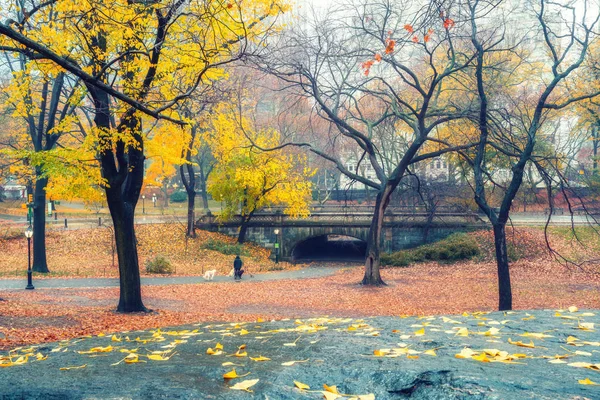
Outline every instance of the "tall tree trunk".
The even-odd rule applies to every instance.
[[[180,174],[184,187],[186,191],[188,203],[187,212],[187,221],[186,236],[192,238],[196,238],[195,225],[195,198],[196,194],[195,187],[195,177],[193,167],[191,163],[183,165],[180,166]],[[189,149],[186,154],[189,158]],[[185,171],[187,168],[187,177]]]
[[[388,184],[376,195],[375,209],[368,236],[367,245],[365,265],[365,273],[361,285],[374,285],[376,286],[385,285],[380,275],[380,252],[382,236],[382,231],[385,211],[389,203],[393,190]]]
[[[208,213],[210,209],[209,208],[208,197],[206,181],[207,179],[204,169],[204,168],[201,163],[199,168],[200,176],[199,186],[200,185],[201,196],[205,213]]]
[[[242,223],[241,223],[237,241],[238,244],[242,244],[245,242],[248,225],[249,220],[243,217],[242,218]]]
[[[592,140],[593,156],[592,160],[593,160],[592,174],[597,176],[598,172],[598,152],[600,145],[600,122],[593,127]]]
[[[135,208],[132,204],[125,202],[119,194],[107,187],[106,193],[107,193],[108,204],[114,227],[116,249],[118,259],[120,279],[120,296],[117,311],[122,312],[126,312],[147,311],[142,301],[141,292],[141,286],[139,270],[139,262],[137,252],[137,242],[134,227],[134,216]],[[116,191],[120,191],[118,187]]]
[[[186,236],[192,238],[196,238],[195,225],[195,192],[195,190],[188,191],[188,206],[187,221],[187,225]]]
[[[94,100],[96,113],[94,121],[101,133],[100,138],[101,148],[100,159],[102,175],[109,183],[105,188],[107,202],[113,223],[120,278],[120,295],[117,311],[122,312],[129,312],[148,311],[142,301],[137,245],[134,227],[134,217],[135,209],[142,188],[144,169],[143,141],[141,135],[141,122],[131,110],[124,115],[118,128],[122,132],[128,132],[137,143],[128,147],[123,141],[119,140],[113,145],[106,145],[112,141],[108,94],[92,87],[88,87]]]
[[[33,225],[33,263],[32,270],[38,272],[45,273],[49,273],[46,256],[45,233],[46,205],[46,194],[45,189],[48,182],[48,178],[42,177],[40,168],[36,168],[36,175],[37,175],[34,192]]]
[[[505,224],[500,223],[493,226],[495,249],[497,264],[499,296],[499,311],[512,310],[512,296],[510,274],[506,238]]]

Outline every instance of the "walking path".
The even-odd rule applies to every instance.
[[[313,266],[302,269],[289,271],[263,273],[251,275],[246,274],[240,283],[259,281],[266,281],[288,279],[293,279],[316,278],[332,275],[342,267],[333,267]],[[72,278],[68,279],[60,278],[47,278],[45,279],[34,279],[33,283],[36,289],[53,288],[84,288],[107,287],[119,287],[119,278]],[[207,281],[201,276],[154,277],[141,277],[141,285],[178,285],[193,284],[215,282],[226,282],[233,281],[233,277],[222,276],[215,276],[213,281]],[[13,290],[24,289],[25,285],[25,279],[4,279],[0,281],[0,290]]]

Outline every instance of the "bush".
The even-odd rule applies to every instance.
[[[445,239],[438,242],[421,246],[414,249],[400,251],[395,253],[382,255],[381,262],[383,265],[404,267],[417,262],[431,261],[450,262],[472,258],[480,253],[479,247],[476,241],[468,235],[463,233],[457,233],[449,236]]]
[[[175,203],[179,203],[187,201],[187,193],[183,191],[178,191],[173,193],[172,193],[170,197],[170,201]]]
[[[147,273],[160,274],[170,274],[174,272],[171,264],[169,260],[162,256],[157,256],[152,259],[147,260],[145,265]]]
[[[211,238],[206,241],[202,246],[202,248],[219,252],[225,255],[231,255],[248,256],[251,254],[240,244],[232,244],[225,242],[221,240]]]

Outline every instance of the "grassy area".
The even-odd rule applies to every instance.
[[[271,251],[248,242],[242,246],[235,245],[235,238],[216,233],[198,230],[198,237],[194,239],[186,239],[183,226],[179,224],[146,224],[136,226],[141,273],[145,274],[146,261],[162,257],[170,264],[175,275],[200,275],[209,270],[216,269],[218,274],[227,274],[233,267],[234,254],[238,252],[242,255],[246,269],[251,272],[268,271],[283,268],[294,268],[288,263],[275,264],[269,259]],[[47,234],[47,254],[50,273],[42,276],[58,277],[65,276],[90,277],[118,277],[117,261],[113,243],[113,233],[111,228],[99,227],[94,229],[62,230],[50,230]],[[5,226],[0,239],[0,277],[25,276],[27,264],[27,244],[21,229],[16,230]],[[238,249],[233,254],[230,249]]]
[[[404,250],[390,254],[382,254],[381,261],[383,265],[404,267],[414,263],[429,261],[447,262],[451,262],[473,258],[480,253],[479,247],[477,243],[470,235],[463,233],[455,233],[444,239],[435,243],[425,245],[412,249]]]
[[[549,227],[547,234],[547,238],[543,230],[538,227],[507,228],[507,249],[510,261],[515,262],[520,260],[542,262],[553,262],[553,258],[548,248],[547,239],[552,250],[571,262],[579,263],[600,258],[600,230],[588,227],[576,227],[575,231],[568,227]],[[416,263],[434,261],[447,264],[472,258],[479,262],[490,262],[495,260],[494,234],[489,230],[482,230],[466,234],[462,233],[454,234],[445,239],[438,242],[421,246],[416,248],[383,255],[382,260],[383,265],[405,267]]]

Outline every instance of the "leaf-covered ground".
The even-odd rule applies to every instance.
[[[203,245],[210,239],[232,244],[236,239],[222,234],[198,230],[198,238],[186,240],[183,227],[179,224],[150,224],[136,226],[136,232],[142,274],[146,276],[144,266],[145,261],[156,256],[166,257],[174,266],[174,275],[201,275],[208,270],[216,269],[218,274],[227,274],[232,268],[234,255],[224,255],[215,251],[204,249]],[[116,254],[113,262],[113,234],[110,228],[101,227],[90,229],[64,230],[58,229],[50,230],[47,235],[47,251],[48,265],[51,272],[50,277],[118,277]],[[6,226],[0,237],[0,277],[23,277],[27,266],[27,242],[23,237],[22,230],[16,231],[14,227]],[[269,258],[270,251],[252,244],[245,244],[244,247],[250,255],[244,258],[246,268],[252,272],[267,271],[275,269],[289,269],[294,267],[287,263],[280,263],[276,266]],[[37,280],[44,275],[34,274]]]
[[[349,317],[446,314],[479,311],[493,311],[497,306],[496,264],[472,261],[452,265],[422,264],[409,268],[384,269],[382,276],[389,286],[378,288],[365,288],[356,284],[362,279],[362,268],[358,266],[339,271],[334,276],[312,279],[253,282],[251,277],[239,283],[234,282],[142,287],[146,306],[153,309],[155,313],[138,315],[124,315],[115,313],[119,289],[108,288],[88,289],[47,289],[4,291],[0,296],[5,300],[0,302],[0,347],[7,348],[21,344],[27,344],[64,339],[111,330],[132,330],[205,321],[254,320],[258,318],[286,318],[327,315]],[[516,309],[562,308],[574,304],[587,308],[600,308],[600,275],[550,264],[543,264],[524,260],[512,264],[512,275],[514,305]]]
[[[477,312],[446,316],[352,318],[320,317],[269,321],[259,318],[247,322],[205,323],[143,331],[120,331],[121,327],[112,327],[96,335],[46,344],[16,348],[0,354],[2,377],[0,388],[3,398],[64,399],[88,398],[275,399],[348,399],[363,400],[408,398],[415,399],[592,399],[600,397],[600,345],[597,329],[600,322],[598,310],[568,309],[493,313]]]

